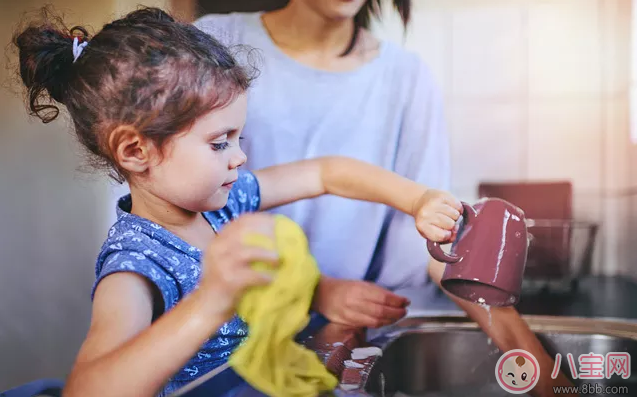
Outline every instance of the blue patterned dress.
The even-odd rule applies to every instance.
[[[177,236],[153,222],[130,213],[132,203],[130,195],[120,198],[117,207],[117,221],[112,227],[98,257],[96,265],[96,280],[93,288],[92,297],[99,282],[110,274],[118,272],[133,272],[145,277],[157,287],[163,298],[165,312],[171,309],[197,285],[201,271],[201,250],[187,243]],[[200,376],[225,363],[230,355],[246,337],[248,330],[247,326],[236,314],[202,345],[199,351],[176,373],[163,390],[162,394],[168,393],[196,379]],[[228,222],[243,213],[256,211],[260,203],[260,198],[258,182],[253,174],[243,170],[230,191],[227,205],[218,211],[208,212],[203,214],[214,230],[218,231]]]

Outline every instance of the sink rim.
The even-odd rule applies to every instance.
[[[620,319],[572,317],[537,315],[521,315],[522,319],[527,323],[532,331],[536,333],[582,334],[586,335],[637,340],[637,322]],[[404,335],[410,333],[431,333],[443,331],[465,331],[484,332],[478,324],[467,316],[417,316],[405,318],[392,325],[381,328],[376,336],[368,340],[367,345],[378,347],[384,352],[391,344]],[[371,396],[365,391],[375,366],[382,357],[378,356],[365,362],[364,367],[360,371],[361,375],[357,384],[346,384],[348,392],[359,396]]]
[[[542,315],[523,315],[522,318],[533,332],[550,333],[560,333],[594,335],[637,340],[637,322],[618,319],[550,316]],[[403,334],[409,332],[426,332],[462,330],[474,330],[478,332],[484,332],[478,324],[467,316],[416,316],[403,319],[396,323],[378,330],[376,335],[367,342],[384,350],[391,341],[398,338]]]

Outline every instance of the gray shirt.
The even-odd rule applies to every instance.
[[[275,164],[328,155],[344,155],[365,161],[388,169],[433,188],[449,190],[450,174],[449,145],[440,95],[429,70],[417,55],[387,41],[382,41],[379,56],[354,71],[340,72],[322,71],[303,65],[285,54],[276,46],[262,25],[260,13],[234,13],[225,15],[206,15],[195,22],[196,26],[212,35],[226,45],[247,45],[258,50],[261,59],[258,65],[260,73],[249,92],[247,120],[243,133],[245,139],[242,144],[248,158],[246,168],[257,169]],[[311,249],[323,274],[350,279],[371,279],[388,288],[422,285],[426,279],[426,266],[429,259],[425,241],[417,231],[412,217],[378,204],[351,200],[333,196],[324,196],[317,199],[305,200],[278,208],[273,212],[285,214],[300,224],[307,233]]]

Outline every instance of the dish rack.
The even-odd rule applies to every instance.
[[[572,220],[546,219],[526,219],[529,243],[527,261],[524,274],[523,289],[527,290],[539,288],[544,289],[552,287],[565,288],[573,291],[577,289],[580,278],[591,273],[598,227],[596,223]]]

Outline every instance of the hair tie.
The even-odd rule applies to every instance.
[[[85,41],[80,44],[77,36],[75,36],[73,40],[73,52],[74,58],[73,62],[74,64],[82,53],[83,49],[88,45],[88,41]]]

